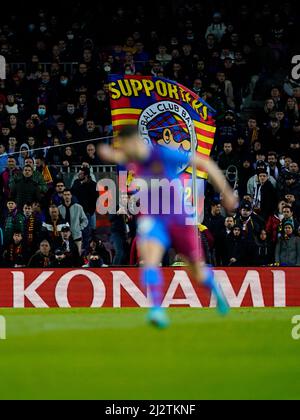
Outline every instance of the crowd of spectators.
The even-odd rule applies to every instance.
[[[137,263],[135,220],[126,211],[121,201],[117,216],[110,216],[112,249],[106,248],[96,231],[96,209],[97,193],[93,167],[101,164],[94,147],[100,142],[110,142],[112,131],[107,75],[111,74],[163,76],[182,83],[204,98],[217,112],[217,130],[213,156],[240,198],[241,205],[235,214],[225,214],[218,197],[208,183],[206,196],[205,217],[199,234],[205,246],[207,258],[212,264],[227,266],[266,265],[275,264],[300,266],[300,116],[300,85],[290,79],[290,62],[297,49],[299,18],[296,12],[296,2],[284,1],[279,5],[269,2],[188,2],[174,1],[136,7],[122,6],[107,10],[100,5],[86,6],[81,2],[72,3],[72,12],[61,14],[55,10],[37,10],[35,14],[13,14],[9,17],[0,17],[0,52],[7,60],[7,78],[0,81],[0,191],[1,209],[0,228],[1,265],[9,267],[96,267]],[[64,174],[74,171],[74,180],[67,186]],[[124,197],[125,205],[131,199]]]

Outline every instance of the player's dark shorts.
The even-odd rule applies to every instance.
[[[168,220],[164,218],[160,218],[151,216],[143,216],[139,218],[138,225],[138,238],[139,242],[152,241],[157,242],[167,250],[171,247],[174,247],[177,253],[183,256],[193,263],[203,259],[204,255],[202,247],[198,238],[198,230],[196,226],[192,225],[186,225],[178,222],[178,220]]]

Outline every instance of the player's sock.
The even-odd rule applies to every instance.
[[[162,277],[161,270],[155,267],[153,268],[143,268],[142,279],[144,285],[150,288],[151,296],[153,305],[148,314],[147,318],[150,323],[159,328],[163,329],[169,327],[169,321],[166,312],[165,308],[161,308],[162,296]]]
[[[204,282],[203,281],[204,286],[208,288],[213,294],[216,297],[217,301],[217,308],[222,315],[224,315],[228,314],[229,310],[229,306],[227,301],[218,283],[216,282],[213,271],[209,268],[206,268],[206,278]]]
[[[163,284],[161,271],[159,268],[153,267],[147,267],[149,268],[144,268],[142,274],[142,280],[144,285],[149,287],[150,288],[151,296],[154,308],[155,307],[160,307],[162,299],[162,282]]]

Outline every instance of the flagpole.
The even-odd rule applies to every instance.
[[[198,226],[199,222],[199,207],[198,186],[198,180],[197,175],[196,158],[198,142],[197,139],[194,123],[192,123],[192,136],[191,140],[192,158],[193,162],[192,169],[192,185],[193,195],[192,193],[193,200],[193,204],[195,211],[195,225]]]

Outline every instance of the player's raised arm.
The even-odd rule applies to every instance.
[[[203,171],[207,172],[212,183],[214,187],[222,196],[222,202],[224,206],[228,211],[232,211],[237,207],[238,203],[237,197],[235,196],[233,191],[222,172],[213,160],[211,159],[206,160],[202,159],[198,156],[195,157],[195,162],[197,169]]]
[[[125,154],[123,150],[116,149],[110,146],[106,145],[99,145],[97,149],[98,157],[99,155],[100,159],[106,162],[118,164],[126,164],[128,160],[127,159]]]

